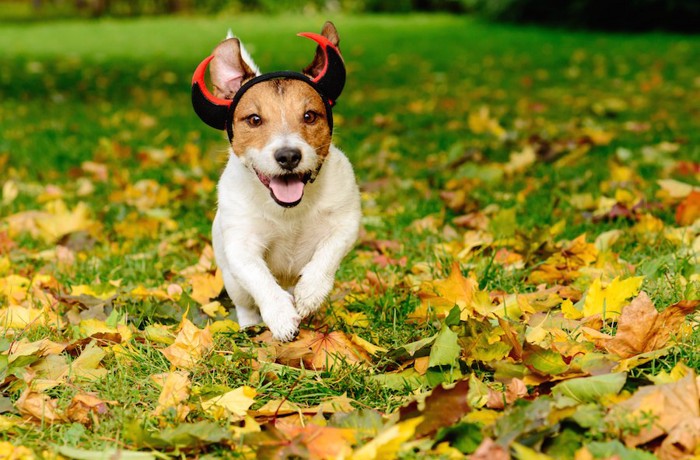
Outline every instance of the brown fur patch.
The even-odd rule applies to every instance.
[[[331,139],[331,132],[327,121],[324,103],[319,95],[310,85],[298,80],[270,80],[255,85],[248,89],[239,102],[233,115],[233,128],[234,134],[232,146],[237,155],[242,156],[248,148],[262,149],[273,135],[297,133],[311,146],[322,159],[328,155]],[[304,115],[308,110],[319,114],[314,124],[305,123]],[[263,123],[255,127],[250,125],[247,120],[253,114],[260,116]]]

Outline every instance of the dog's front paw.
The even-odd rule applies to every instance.
[[[298,335],[300,322],[302,318],[295,309],[290,294],[284,293],[288,296],[279,298],[267,305],[267,308],[261,308],[262,317],[264,322],[272,333],[274,339],[285,342],[291,341]]]
[[[325,275],[314,276],[308,273],[304,273],[294,289],[294,300],[297,312],[304,318],[316,312],[320,307],[326,298],[333,286],[333,277],[329,277]]]

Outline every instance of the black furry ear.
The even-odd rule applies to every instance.
[[[213,55],[208,57],[199,64],[193,76],[191,97],[194,110],[203,122],[216,129],[225,130],[226,128],[229,109],[232,101],[229,99],[223,99],[215,97],[208,89],[205,82],[205,75],[207,67],[214,57]]]
[[[339,39],[337,31],[331,22],[326,22],[322,31],[322,35],[311,33],[300,33],[299,35],[313,40],[318,43],[314,59],[311,64],[304,69],[304,74],[308,75],[317,86],[322,93],[328,98],[332,106],[343,91],[346,78],[346,71],[340,51],[338,47]]]

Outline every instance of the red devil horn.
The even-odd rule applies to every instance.
[[[196,69],[193,75],[192,84],[192,103],[194,110],[203,122],[216,129],[225,130],[230,106],[232,102],[231,100],[218,98],[212,95],[208,89],[204,80],[207,67],[214,56],[212,55],[203,60]]]
[[[328,98],[331,105],[334,105],[336,100],[340,95],[344,87],[346,78],[346,69],[339,49],[329,40],[324,36],[319,34],[306,32],[297,35],[308,38],[316,42],[324,57],[323,67],[317,75],[313,76],[312,80],[323,94]]]

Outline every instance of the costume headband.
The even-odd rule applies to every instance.
[[[343,90],[346,78],[346,72],[343,60],[338,48],[324,36],[313,33],[301,33],[297,35],[315,40],[323,54],[323,69],[313,78],[299,72],[285,71],[267,73],[253,78],[241,86],[232,99],[224,99],[215,97],[207,88],[204,79],[207,67],[214,56],[209,56],[201,62],[194,72],[192,83],[192,101],[193,107],[200,119],[213,128],[227,131],[230,141],[233,137],[232,117],[236,106],[245,92],[251,87],[260,82],[275,79],[294,79],[303,81],[315,89],[321,97],[325,105],[329,126],[332,132],[333,124],[331,108]]]

